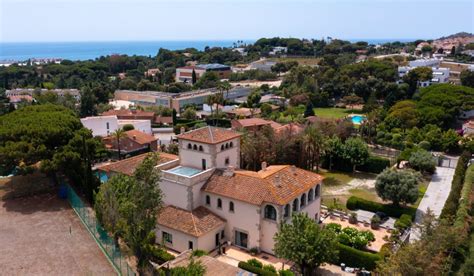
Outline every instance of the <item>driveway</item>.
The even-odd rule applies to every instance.
[[[454,174],[455,168],[436,167],[436,171],[433,175],[428,187],[418,207],[415,220],[416,223],[421,223],[423,216],[427,211],[428,207],[436,217],[439,217],[450,192],[451,188],[451,184]]]
[[[427,213],[428,208],[431,210],[435,217],[439,217],[450,192],[451,188],[451,184],[454,174],[455,168],[436,167],[436,171],[434,175],[433,173],[432,179],[419,205],[416,213],[415,222],[416,224],[420,224],[423,219],[423,215]],[[419,239],[419,233],[417,227],[412,227],[410,238],[411,241]]]

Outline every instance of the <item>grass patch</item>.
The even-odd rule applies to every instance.
[[[332,172],[322,171],[321,169],[320,174],[325,178],[323,181],[323,185],[330,187],[337,186],[345,185],[349,183],[350,181],[354,179],[354,178],[351,174],[342,172]]]
[[[359,110],[354,110],[342,108],[314,108],[314,112],[316,116],[318,116],[322,118],[327,118],[338,119],[343,118],[350,114],[354,113],[355,114],[364,114]]]
[[[412,206],[416,208],[418,207],[428,187],[429,182],[427,182],[423,181],[423,182],[419,184],[418,189],[418,198],[417,200]]]
[[[379,198],[375,191],[371,191],[366,189],[362,189],[357,188],[353,189],[350,189],[349,191],[350,195],[365,199],[371,201],[378,202],[382,202],[381,198]]]
[[[318,65],[320,61],[320,58],[306,57],[289,57],[283,58],[271,58],[268,60],[279,62],[287,62],[294,61],[298,62],[299,65]]]

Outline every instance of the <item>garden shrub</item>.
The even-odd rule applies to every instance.
[[[394,226],[398,229],[402,230],[407,228],[411,226],[413,218],[409,215],[408,214],[404,214],[400,216],[400,218],[395,221]]]
[[[254,258],[251,259],[246,262],[251,265],[259,268],[263,268],[263,263]]]
[[[343,244],[338,244],[339,257],[336,265],[340,265],[340,263],[344,263],[347,266],[353,267],[364,268],[369,270],[373,270],[376,266],[376,262],[382,259],[380,255],[376,253],[372,253],[359,250]]]
[[[382,157],[374,156],[370,156],[364,164],[355,168],[360,171],[374,173],[378,173],[382,172],[385,168],[390,167],[390,160]]]
[[[411,154],[408,160],[411,167],[418,171],[425,172],[432,174],[435,172],[436,168],[436,161],[434,157],[433,157],[431,153],[423,149],[421,149],[416,151]]]
[[[277,273],[277,272],[274,266],[273,266],[269,264],[265,265],[264,264],[262,269],[266,271],[271,271],[269,272]]]
[[[176,258],[171,254],[167,252],[167,251],[163,249],[158,247],[154,247],[152,250],[152,260],[156,261],[160,264],[161,264],[172,260]]]
[[[346,206],[348,209],[353,210],[359,209],[374,212],[384,212],[389,216],[398,218],[405,214],[412,216],[413,219],[416,213],[416,208],[412,207],[395,206],[391,204],[384,204],[366,200],[355,196],[351,196],[347,201]]]
[[[464,178],[469,160],[471,156],[471,152],[465,151],[458,160],[451,186],[451,190],[443,208],[440,217],[445,218],[454,217],[457,211],[459,203],[459,200],[461,196],[461,191],[463,186]]]
[[[325,228],[330,230],[334,232],[338,239],[339,243],[350,246],[355,248],[360,249],[364,248],[368,243],[375,240],[374,234],[370,231],[359,231],[358,229],[351,227],[346,227],[342,229],[341,225],[334,223],[330,223],[326,225],[325,224]]]
[[[262,269],[263,268],[256,267],[246,262],[241,261],[241,262],[238,263],[238,267],[242,269],[250,272],[260,276],[278,276],[278,274],[274,272]]]
[[[295,275],[292,271],[288,270],[279,270],[279,276],[293,276]]]

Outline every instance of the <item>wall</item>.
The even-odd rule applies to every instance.
[[[190,204],[188,191],[188,187],[175,182],[172,182],[166,179],[161,178],[159,186],[164,196],[163,199],[163,203],[166,205],[173,205],[180,208],[190,210]]]
[[[260,239],[260,232],[259,228],[260,222],[260,207],[240,201],[212,194],[202,193],[202,205],[227,221],[225,228],[225,240],[230,240],[234,245],[235,238],[234,236],[235,230],[241,230],[248,233],[248,249],[255,247],[259,247]],[[211,205],[205,205],[205,196],[207,195],[211,196]],[[229,211],[229,203],[231,200],[234,204],[234,211],[233,213]],[[222,209],[217,208],[217,199],[221,197],[222,203]]]
[[[240,138],[235,138],[237,139],[230,140],[216,145],[216,158],[215,162],[217,168],[224,168],[229,166],[233,166],[235,168],[239,168],[240,166]],[[230,144],[231,141],[233,143],[233,147],[222,150],[221,151],[221,146],[226,144]],[[225,160],[228,156],[229,158],[229,164],[227,165],[225,164]]]
[[[223,226],[219,228],[199,237],[198,240],[197,248],[204,250],[207,252],[209,252],[215,249],[216,248],[215,243],[215,238],[216,234],[220,235],[221,231],[225,228]],[[222,245],[222,239],[221,241],[220,239],[221,243]]]
[[[138,130],[148,134],[152,135],[151,124],[149,120],[118,120],[118,124],[121,128],[122,127],[127,124],[129,124],[133,125],[135,130]]]
[[[93,136],[108,136],[118,128],[118,121],[116,116],[97,116],[95,117],[89,117],[83,118],[82,117],[81,122],[85,128],[92,130]],[[109,123],[109,128],[107,128],[107,123]]]
[[[155,228],[156,238],[156,243],[161,244],[176,251],[181,252],[188,250],[188,241],[192,241],[195,248],[198,244],[198,238],[192,236],[176,230],[171,229],[167,227],[159,225],[158,224],[156,230]],[[172,235],[172,239],[173,243],[171,244],[167,243],[163,243],[162,234],[163,230],[164,231]]]
[[[182,166],[187,166],[202,169],[202,159],[206,159],[206,167],[209,168],[214,167],[213,160],[211,152],[211,146],[207,144],[181,139],[180,138],[179,145],[180,149],[179,150],[179,154]],[[199,148],[199,146],[203,146],[203,151],[196,150],[192,149],[188,149],[188,144],[195,145]]]

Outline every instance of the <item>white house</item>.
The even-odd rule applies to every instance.
[[[420,67],[431,67],[432,71],[432,79],[427,81],[421,82],[418,84],[422,87],[428,86],[432,84],[441,83],[448,83],[450,75],[450,68],[439,68],[440,63],[440,59],[418,59],[409,62],[409,66],[398,66],[398,74],[400,79],[404,77],[408,72],[415,68]]]
[[[270,55],[273,55],[286,54],[288,49],[287,47],[278,46],[274,46],[276,47],[273,47],[272,51],[269,52]]]
[[[121,128],[125,125],[130,124],[134,126],[134,129],[148,134],[152,134],[151,126],[151,122],[148,120],[120,120],[115,116],[93,116],[80,119],[84,127],[90,129],[92,132],[93,136],[107,136],[109,135],[119,128]]]
[[[246,249],[256,248],[272,255],[274,242],[273,238],[278,229],[279,223],[290,220],[292,212],[305,212],[316,221],[320,220],[321,188],[322,177],[315,173],[287,165],[268,166],[264,163],[261,170],[257,172],[239,169],[240,159],[240,132],[208,126],[178,135],[179,149],[179,164],[171,168],[161,171],[160,187],[164,195],[164,206],[157,219],[156,237],[158,242],[173,250],[180,252],[190,249],[199,249],[211,251],[223,244],[229,242],[236,246]]]

